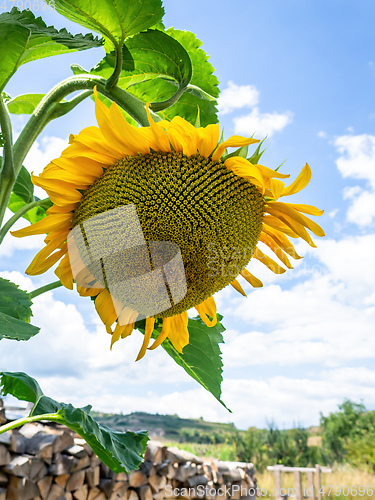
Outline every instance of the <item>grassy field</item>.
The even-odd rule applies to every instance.
[[[234,444],[230,443],[215,444],[197,443],[183,443],[175,441],[166,441],[162,440],[164,445],[170,447],[176,447],[190,452],[200,457],[209,457],[216,458],[223,461],[237,461],[236,450]]]
[[[340,500],[375,499],[375,476],[367,472],[351,468],[347,466],[343,466],[339,468],[333,469],[333,473],[322,474],[322,485],[325,485],[323,498],[333,498]],[[264,488],[268,494],[260,498],[276,498],[272,495],[272,491],[275,487],[274,477],[273,473],[269,471],[256,474],[259,488]],[[291,494],[294,487],[294,478],[292,473],[283,473],[282,478],[282,488],[289,489]],[[307,488],[306,475],[302,475],[303,487]],[[331,489],[329,485],[334,486]],[[344,488],[345,485],[349,488]],[[352,495],[350,491],[352,488]]]

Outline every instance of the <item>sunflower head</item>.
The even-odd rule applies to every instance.
[[[241,293],[245,293],[236,278],[240,275],[254,287],[263,286],[246,268],[252,258],[259,260],[277,274],[285,272],[285,268],[258,249],[258,242],[265,244],[285,267],[292,268],[287,255],[300,259],[288,237],[303,239],[315,247],[307,229],[319,236],[324,236],[322,229],[305,215],[322,215],[321,211],[311,205],[299,205],[281,202],[280,198],[294,194],[307,186],[311,176],[310,166],[306,165],[293,183],[286,187],[283,180],[289,176],[243,158],[226,154],[227,148],[246,146],[259,141],[234,135],[220,144],[218,124],[198,129],[180,117],[167,121],[154,122],[149,112],[149,127],[136,128],[128,124],[115,102],[109,109],[96,96],[95,107],[99,127],[89,127],[69,139],[71,143],[60,156],[48,165],[39,177],[32,176],[33,183],[46,190],[53,204],[44,219],[12,234],[18,236],[46,233],[45,246],[35,257],[26,272],[30,274],[41,274],[61,260],[55,272],[65,287],[72,289],[74,278],[80,295],[94,297],[97,311],[111,336],[111,344],[131,333],[137,320],[146,318],[145,335],[138,359],[143,356],[149,344],[156,318],[162,319],[162,331],[149,349],[154,348],[168,337],[179,352],[188,343],[187,310],[195,307],[205,324],[212,327],[216,322],[216,309],[213,294],[230,284]]]

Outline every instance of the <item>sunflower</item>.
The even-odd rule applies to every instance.
[[[74,279],[79,295],[93,298],[98,313],[111,337],[111,344],[131,334],[139,317],[134,304],[121,303],[93,271],[83,268],[83,281],[77,279],[73,272],[75,256],[68,249],[68,239],[70,232],[95,217],[123,207],[134,206],[146,242],[170,242],[180,249],[186,280],[186,292],[182,299],[160,312],[146,317],[144,339],[137,360],[143,357],[147,348],[154,349],[168,338],[179,352],[189,343],[188,310],[194,307],[207,327],[216,325],[216,307],[213,294],[229,285],[246,296],[237,277],[241,276],[255,288],[263,284],[245,268],[253,257],[277,274],[285,273],[285,268],[292,268],[288,256],[300,258],[288,237],[304,239],[311,246],[315,246],[307,230],[318,236],[324,236],[323,229],[303,214],[316,216],[324,213],[313,206],[280,202],[280,198],[295,194],[307,185],[311,177],[310,167],[306,164],[294,182],[288,186],[282,181],[290,176],[258,164],[253,164],[244,157],[226,153],[228,147],[238,148],[259,142],[252,138],[233,136],[223,142],[219,140],[219,126],[215,124],[197,128],[180,117],[155,122],[148,111],[149,127],[134,127],[127,122],[115,102],[108,108],[99,100],[95,88],[95,109],[98,125],[85,128],[77,136],[70,136],[70,144],[59,157],[47,165],[39,177],[32,175],[32,182],[47,192],[53,204],[45,218],[12,234],[18,237],[46,233],[45,246],[35,257],[25,273],[38,276],[60,261],[55,273],[66,288],[73,289]],[[258,248],[258,242],[265,244],[286,267],[281,266]],[[162,322],[161,332],[149,347],[156,320]],[[121,234],[112,235],[110,228],[105,238],[121,238]]]

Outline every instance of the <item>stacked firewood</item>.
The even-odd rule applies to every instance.
[[[238,500],[245,491],[254,486],[254,471],[251,464],[220,462],[215,460],[205,463],[199,458],[192,454],[176,448],[166,448],[161,442],[149,441],[144,461],[140,466],[139,470],[116,474],[100,461],[83,439],[64,426],[55,424],[29,423],[18,429],[0,435],[0,500],[103,500],[107,499],[144,500],[161,500],[165,498],[188,497],[204,498],[211,500],[217,496],[224,500],[229,499]],[[234,486],[231,491],[227,489]]]

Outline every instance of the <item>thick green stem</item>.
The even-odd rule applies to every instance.
[[[122,69],[122,65],[123,61],[122,52],[123,40],[121,40],[119,44],[115,45],[116,57],[115,66],[114,70],[112,74],[108,79],[106,85],[106,89],[109,91],[115,86],[117,85]]]
[[[32,422],[44,420],[46,420],[58,422],[62,422],[62,421],[61,417],[56,413],[52,413],[54,414],[43,414],[35,416],[27,417],[16,420],[13,421],[0,427],[0,434],[13,429],[21,426],[27,423]]]
[[[29,293],[31,299],[35,298],[37,296],[42,294],[46,292],[62,286],[62,284],[60,280],[58,280],[58,281],[50,283],[51,284],[45,285]]]
[[[28,204],[27,204],[15,213],[6,223],[0,230],[0,245],[9,230],[14,224],[19,219],[30,210],[35,207],[42,206],[48,202],[50,198],[45,198],[45,199],[32,202]]]
[[[0,93],[0,123],[1,131],[4,143],[3,152],[3,160],[0,172],[0,225],[1,225],[8,203],[9,199],[16,177],[13,152],[12,149],[12,129],[8,111]]]
[[[45,96],[34,111],[28,122],[21,133],[14,146],[15,172],[17,176],[22,164],[30,148],[49,121],[54,118],[54,113],[56,113],[58,104],[68,95],[79,90],[92,90],[96,85],[99,92],[110,99],[113,100],[133,117],[141,126],[148,126],[148,121],[144,103],[122,89],[118,87],[114,87],[110,91],[106,89],[106,80],[100,76],[83,74],[71,77],[58,84]],[[154,116],[155,122],[161,118]]]

